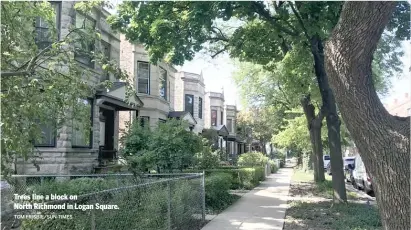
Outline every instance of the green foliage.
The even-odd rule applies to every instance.
[[[56,16],[50,2],[16,1],[1,2],[2,11],[1,18],[2,23],[1,28],[2,39],[1,46],[1,104],[2,108],[1,119],[1,161],[2,175],[6,176],[12,172],[13,165],[18,158],[35,163],[38,156],[33,144],[42,140],[44,136],[41,132],[41,128],[46,125],[55,131],[65,126],[75,124],[75,129],[81,129],[87,138],[90,131],[90,117],[85,110],[84,103],[79,103],[79,99],[93,98],[97,90],[104,90],[110,87],[111,83],[106,81],[100,83],[100,76],[104,72],[100,67],[105,66],[106,72],[112,73],[114,77],[128,83],[129,76],[118,67],[118,63],[106,59],[101,50],[97,49],[93,52],[82,52],[91,57],[96,69],[87,68],[74,59],[74,54],[83,51],[79,46],[82,42],[95,42],[98,49],[101,39],[96,30],[76,28],[72,25],[65,32],[60,34],[60,40],[57,40],[57,32],[55,20]],[[39,47],[36,43],[36,35],[33,24],[39,16],[47,23],[50,43],[45,47]],[[89,14],[89,9],[100,4],[96,1],[79,3],[80,8],[76,3],[75,8],[85,14]],[[132,88],[129,84],[128,91],[128,96]]]
[[[279,168],[277,167],[277,163],[273,160],[269,160],[268,162],[270,165],[270,169],[271,173],[275,173],[277,172]]]
[[[207,140],[211,146],[213,151],[217,150],[219,148],[219,144],[218,142],[219,138],[218,133],[215,129],[203,129],[201,136]]]
[[[230,175],[231,175],[231,189],[252,189],[257,186],[259,185],[260,181],[261,181],[265,180],[264,171],[264,167],[244,168],[222,167],[223,168],[215,169],[209,169],[205,170],[206,176],[206,177],[218,173],[226,173]],[[200,172],[197,170],[185,170],[185,172]]]
[[[95,216],[96,229],[145,229],[149,230],[164,229],[167,227],[167,209],[169,192],[168,188],[170,188],[170,200],[172,206],[171,219],[173,226],[179,226],[179,229],[193,229],[193,220],[191,216],[198,213],[200,209],[198,204],[200,200],[200,190],[196,190],[198,183],[191,181],[179,181],[171,183],[169,187],[165,184],[160,184],[114,192],[107,192],[96,195],[85,197],[73,202],[80,204],[115,204],[119,206],[120,210],[112,210],[106,211],[94,210]],[[28,193],[34,192],[37,194],[68,194],[72,195],[81,194],[86,194],[116,187],[115,184],[118,183],[115,179],[89,178],[81,178],[60,182],[49,182],[31,187]],[[22,224],[22,229],[54,229],[61,230],[70,229],[77,230],[90,228],[92,215],[90,210],[85,211],[77,210],[59,210],[57,213],[50,210],[42,210],[42,214],[48,214],[73,215],[73,220],[56,219],[36,220],[25,219]],[[122,178],[121,185],[135,185],[135,182]]]
[[[238,163],[240,165],[238,166],[254,167],[260,166],[258,167],[265,166],[268,162],[269,158],[262,153],[258,152],[249,152],[240,155]]]
[[[203,148],[202,152],[196,154],[196,160],[195,164],[196,168],[201,169],[207,169],[216,168],[220,165],[219,164],[220,157],[217,152],[212,152],[212,148],[208,145],[208,141],[206,141],[206,143],[203,147]]]
[[[206,177],[205,181],[206,197],[206,207],[214,211],[218,211],[221,210],[227,206],[227,204],[231,204],[232,199],[230,193],[229,195],[229,190],[231,186],[232,179],[230,174],[226,173],[214,173],[211,175]]]
[[[184,121],[172,119],[164,123],[159,123],[157,127],[152,130],[145,128],[138,127],[139,123],[132,124],[131,129],[127,132],[125,134],[122,140],[123,146],[122,152],[126,159],[131,171],[138,173],[143,172],[149,169],[156,169],[159,173],[163,170],[167,170],[171,172],[175,169],[181,170],[186,167],[194,165],[194,158],[195,154],[201,152],[203,147],[202,138],[192,132],[188,131],[188,124]]]

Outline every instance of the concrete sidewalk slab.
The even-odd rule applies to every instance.
[[[202,230],[232,230],[236,229],[247,230],[263,230],[267,229],[282,230],[284,222],[285,213],[287,208],[288,195],[291,177],[293,172],[293,168],[281,168],[278,172],[267,177],[267,179],[258,186],[240,198],[237,202],[221,213],[206,225]]]

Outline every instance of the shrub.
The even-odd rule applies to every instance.
[[[217,211],[215,210],[220,210],[225,207],[227,203],[230,203],[231,199],[229,192],[231,185],[232,178],[230,174],[226,173],[216,173],[206,177],[205,183],[206,182],[205,186],[206,194],[205,198],[206,200],[206,206],[212,210]]]
[[[236,168],[230,169],[232,168],[209,169],[205,170],[206,176],[206,178],[213,175],[221,173],[225,173],[231,176],[230,180],[231,178],[230,189],[252,189],[259,184],[259,182],[264,180],[265,179],[264,172],[264,168],[262,167],[256,167],[254,168]],[[200,172],[197,170],[185,170],[185,172]]]
[[[276,173],[278,170],[277,163],[273,160],[269,160],[270,168],[271,173]]]
[[[169,191],[166,184],[163,183],[159,184],[155,184],[141,188],[136,188],[90,196],[84,199],[80,199],[74,202],[78,204],[114,204],[119,206],[120,210],[88,210],[84,211],[78,210],[41,210],[41,214],[49,214],[72,215],[73,219],[69,220],[61,219],[26,219],[22,221],[22,230],[27,229],[33,230],[50,229],[63,230],[67,229],[78,230],[90,228],[92,212],[94,213],[96,229],[145,229],[150,230],[163,229],[167,229],[167,211]],[[200,190],[196,191],[198,184],[191,181],[175,181],[170,184],[171,203],[172,207],[171,218],[173,226],[177,226],[181,229],[192,229],[193,221],[192,216],[199,213]],[[45,184],[32,187],[31,191],[41,194],[77,194],[92,193],[104,188],[104,189],[116,187],[110,180],[99,178],[82,178],[63,182],[56,181]],[[221,196],[222,192],[217,192],[216,197]],[[213,190],[217,189],[217,186],[212,186]]]
[[[208,169],[215,168],[219,166],[219,156],[216,152],[212,152],[211,146],[207,146],[207,142],[206,142],[202,152],[197,154],[196,155],[196,167],[199,169]],[[203,142],[204,144],[204,139]]]
[[[238,163],[241,166],[253,167],[260,166],[264,166],[268,161],[268,157],[263,154],[264,153],[256,152],[249,152],[247,153],[241,154],[239,158]]]

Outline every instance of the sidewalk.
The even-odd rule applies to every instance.
[[[293,171],[293,168],[281,168],[276,174],[272,174],[263,182],[257,187],[243,196],[240,200],[217,216],[205,226],[202,230],[232,230],[236,229],[247,230],[262,230],[269,229],[282,230],[284,221],[285,213],[287,206],[288,194],[291,176]]]

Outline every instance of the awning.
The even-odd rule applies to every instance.
[[[213,126],[212,128],[217,131],[218,135],[221,136],[225,137],[229,136],[229,132],[225,125],[221,125],[217,126]]]
[[[236,141],[236,136],[232,135],[228,135],[225,139],[228,141]]]
[[[187,121],[189,123],[190,127],[194,127],[197,123],[197,122],[191,114],[190,112],[184,111],[171,111],[173,112],[169,112],[168,117],[170,118],[181,119]]]
[[[112,107],[119,111],[123,111],[136,110],[144,105],[142,101],[140,99],[136,94],[133,94],[126,102],[126,84],[123,82],[114,82],[113,87],[105,91],[98,92],[96,95],[97,101],[97,105],[99,106],[104,105]]]

